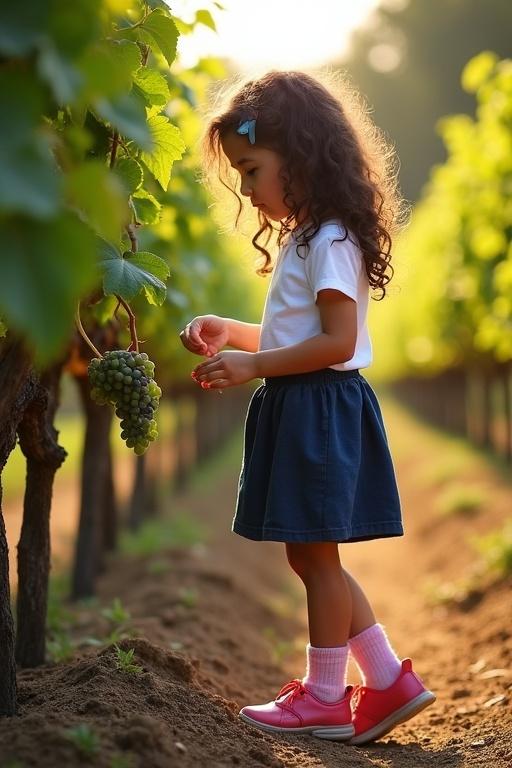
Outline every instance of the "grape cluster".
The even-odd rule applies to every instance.
[[[126,441],[127,447],[132,448],[137,455],[141,455],[147,450],[149,443],[157,437],[157,426],[154,416],[158,407],[161,390],[153,378],[154,370],[154,363],[150,361],[147,354],[122,350],[107,351],[102,359],[92,358],[88,368],[88,373],[91,386],[91,398],[100,405],[109,403],[114,405],[116,414],[121,420],[121,438]]]

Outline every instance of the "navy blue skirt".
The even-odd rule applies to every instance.
[[[399,494],[381,412],[376,396],[370,385],[358,370],[340,371],[328,368],[310,373],[268,378],[253,394],[249,404],[245,426],[243,461],[239,481],[236,510],[231,530],[249,539],[291,542],[316,542],[325,541],[348,542],[403,535]]]

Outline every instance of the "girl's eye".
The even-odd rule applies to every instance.
[[[257,170],[257,168],[250,169],[252,170],[247,171],[247,175],[249,175],[250,176],[255,174]]]

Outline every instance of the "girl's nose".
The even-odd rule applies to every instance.
[[[250,197],[252,194],[252,189],[249,183],[245,180],[244,179],[241,183],[241,195]]]

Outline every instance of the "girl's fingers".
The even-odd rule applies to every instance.
[[[230,384],[227,379],[221,378],[214,379],[216,380],[206,382],[202,382],[203,388],[208,389],[223,389],[229,387]]]

